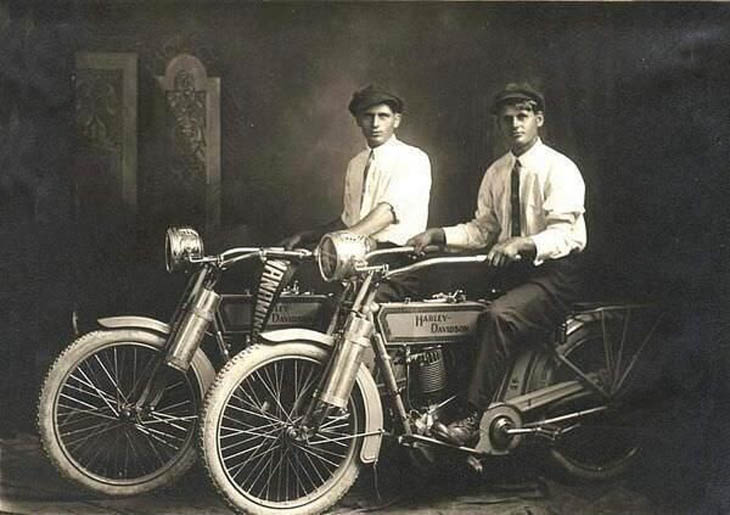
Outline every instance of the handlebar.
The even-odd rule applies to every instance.
[[[411,246],[400,246],[388,248],[378,249],[367,253],[364,257],[364,261],[368,261],[373,258],[385,255],[410,254],[415,255],[415,247]],[[429,254],[441,251],[441,247],[434,245],[429,245],[423,249],[423,254]]]
[[[195,259],[191,259],[191,263],[216,263],[221,269],[225,269],[246,260],[257,257],[261,259],[270,258],[293,259],[300,260],[312,258],[315,254],[310,250],[301,248],[297,249],[287,250],[283,247],[237,247],[228,249],[217,255],[207,256]]]
[[[484,263],[487,259],[487,254],[477,254],[479,255],[467,256],[444,256],[431,258],[398,268],[384,272],[384,279],[388,279],[392,277],[409,273],[426,268],[443,264],[456,264],[458,263],[465,264]]]
[[[363,272],[370,270],[380,270],[383,274],[383,279],[388,279],[400,275],[406,274],[434,266],[445,264],[469,264],[484,263],[487,259],[487,254],[477,254],[467,256],[461,255],[432,257],[407,265],[397,268],[391,269],[386,265],[371,265],[357,266],[356,269]],[[371,259],[388,255],[396,255],[409,254],[414,255],[415,247],[410,246],[395,247],[375,250],[370,252],[365,255],[363,261],[369,263]],[[423,254],[432,254],[443,250],[442,247],[430,245],[424,249]]]

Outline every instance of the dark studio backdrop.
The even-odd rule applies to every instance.
[[[248,3],[201,1],[98,1],[66,2],[0,2],[0,304],[3,418],[7,424],[29,428],[38,382],[50,360],[70,338],[72,312],[86,319],[117,313],[145,313],[166,318],[181,284],[165,274],[162,261],[164,228],[171,223],[203,224],[173,188],[161,199],[149,193],[169,169],[170,159],[159,142],[156,76],[163,75],[169,59],[182,52],[199,57],[210,76],[221,80],[221,230],[205,236],[217,251],[224,245],[272,244],[292,232],[334,218],[340,211],[344,169],[349,158],[362,148],[363,140],[346,107],[353,90],[371,82],[387,85],[406,99],[406,112],[399,136],[429,153],[434,173],[429,225],[449,225],[472,215],[483,169],[502,152],[488,109],[494,93],[508,81],[529,81],[544,91],[547,99],[545,140],[577,161],[588,187],[589,256],[592,267],[589,297],[655,297],[679,307],[677,334],[688,348],[706,348],[703,332],[727,298],[728,212],[730,145],[730,5],[697,3],[335,3]],[[104,196],[80,207],[78,192],[99,178],[79,170],[73,57],[78,51],[136,53],[138,57],[138,213],[132,224],[104,217],[117,199]],[[705,366],[718,362],[714,349],[694,356],[692,377],[706,377]]]

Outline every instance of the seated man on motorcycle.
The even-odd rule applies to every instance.
[[[400,141],[394,133],[402,121],[403,101],[396,95],[376,86],[370,85],[354,93],[348,107],[366,140],[368,146],[351,159],[347,167],[344,190],[343,211],[339,217],[320,227],[296,233],[281,242],[285,248],[290,249],[296,246],[315,243],[326,233],[345,229],[359,235],[372,237],[380,246],[403,245],[408,239],[426,228],[431,184],[431,167],[428,155],[420,149]],[[417,280],[413,275],[381,285],[377,298],[381,301],[398,299],[416,293]]]
[[[538,135],[545,118],[543,96],[527,84],[508,84],[494,99],[492,114],[496,115],[500,131],[510,149],[486,170],[478,193],[475,217],[471,221],[449,227],[429,229],[407,241],[420,252],[428,245],[444,245],[450,248],[488,248],[487,263],[499,268],[504,294],[492,302],[480,318],[476,359],[469,381],[465,416],[448,425],[437,422],[432,429],[436,437],[455,445],[475,446],[479,439],[479,426],[482,413],[489,405],[512,357],[520,346],[555,329],[578,296],[580,280],[579,257],[587,242],[584,209],[585,186],[580,172],[572,160],[543,143]]]

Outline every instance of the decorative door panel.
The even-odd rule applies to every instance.
[[[168,224],[188,224],[204,231],[208,237],[218,230],[220,221],[220,78],[208,78],[206,69],[196,57],[181,53],[169,62],[164,76],[158,76],[157,81],[161,89],[161,94],[158,98],[164,103],[163,109],[158,110],[161,116],[161,149],[165,159],[159,168],[151,171],[152,207],[158,220],[163,220]]]
[[[74,196],[77,219],[84,221],[94,221],[88,225],[106,231],[114,228],[131,226],[135,221],[137,210],[137,56],[133,53],[104,53],[80,52],[75,55],[75,98],[76,144],[74,150]]]

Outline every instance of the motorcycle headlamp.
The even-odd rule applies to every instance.
[[[344,231],[325,234],[320,241],[316,253],[319,270],[322,277],[326,282],[330,282],[343,279],[354,272],[355,265],[363,259],[366,254],[375,249],[375,242],[370,238]]]
[[[170,273],[184,269],[189,265],[191,258],[201,258],[204,254],[204,248],[203,241],[197,231],[190,227],[171,227],[166,230],[165,245],[165,258],[166,270]]]

